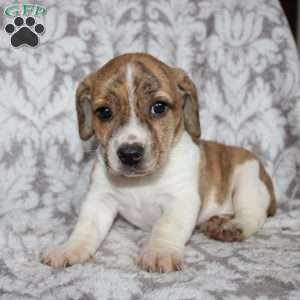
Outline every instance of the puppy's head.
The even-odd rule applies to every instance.
[[[95,135],[101,145],[101,151],[106,163],[108,170],[114,174],[130,177],[144,176],[153,172],[167,161],[171,148],[184,130],[188,132],[194,140],[198,140],[200,136],[200,126],[199,121],[197,92],[193,83],[182,70],[170,67],[151,56],[146,54],[126,54],[115,58],[104,65],[101,69],[85,78],[80,84],[76,93],[76,103],[80,135],[81,139],[86,140]]]

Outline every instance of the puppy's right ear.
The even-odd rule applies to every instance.
[[[90,74],[80,83],[76,91],[76,106],[78,122],[79,133],[81,140],[87,140],[93,136],[94,132],[92,121],[93,117],[91,104],[91,100],[93,83],[93,74]]]

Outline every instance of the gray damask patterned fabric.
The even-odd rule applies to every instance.
[[[125,0],[59,1],[49,0],[42,3],[48,7],[48,15],[38,20],[45,25],[46,31],[41,38],[41,45],[36,48],[22,47],[16,50],[9,44],[9,36],[1,29],[0,36],[0,137],[0,300],[17,299],[90,299],[206,299],[246,300],[251,299],[300,299],[300,138],[299,63],[295,46],[285,17],[277,0]],[[75,88],[81,78],[119,53],[146,51],[172,65],[182,67],[192,76],[199,89],[203,137],[245,147],[254,151],[262,159],[275,181],[280,208],[275,218],[270,219],[259,234],[242,243],[225,243],[209,240],[196,230],[187,247],[185,258],[185,269],[181,272],[166,275],[148,274],[139,270],[134,263],[137,253],[147,234],[120,220],[114,226],[105,242],[91,261],[65,269],[52,269],[39,263],[39,253],[48,246],[65,240],[76,222],[79,204],[87,188],[92,159],[90,154],[84,156],[83,147],[78,136],[74,100]],[[12,19],[2,16],[0,22],[2,27]],[[1,0],[1,7],[12,3]]]

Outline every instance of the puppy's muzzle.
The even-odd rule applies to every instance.
[[[117,150],[117,154],[121,162],[125,165],[130,166],[134,166],[138,164],[142,159],[144,155],[144,148],[142,145],[138,144],[124,144]]]

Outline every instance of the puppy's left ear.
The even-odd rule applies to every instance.
[[[199,111],[198,96],[196,86],[184,71],[178,68],[173,68],[175,76],[176,84],[182,99],[183,104],[184,124],[186,130],[191,136],[195,141],[200,139],[201,134],[201,130],[199,118]]]

